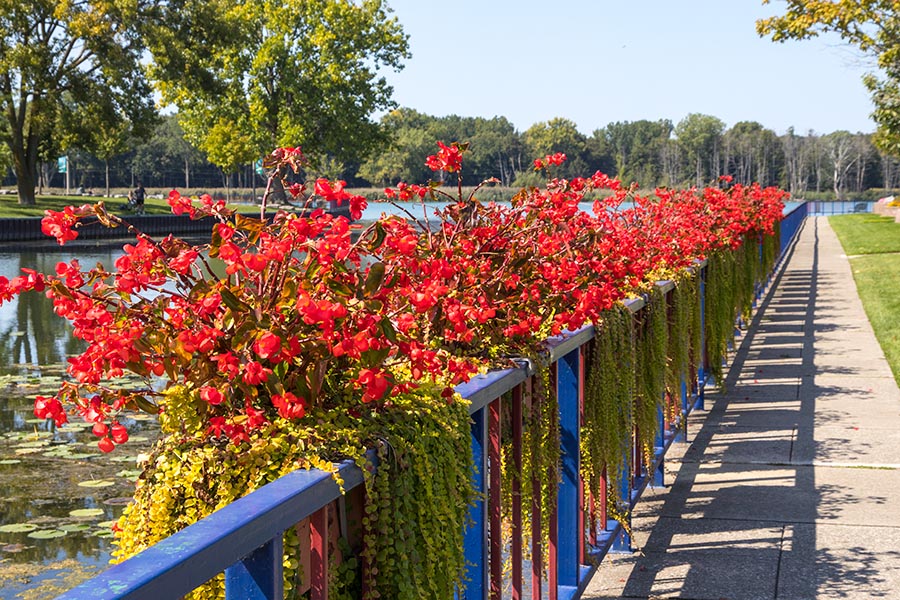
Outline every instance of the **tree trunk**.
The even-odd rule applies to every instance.
[[[105,166],[105,197],[110,197],[110,184],[109,165],[109,161],[107,158],[104,162]]]
[[[185,187],[186,191],[190,187],[189,162],[185,157],[184,162]]]

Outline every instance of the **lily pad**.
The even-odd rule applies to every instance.
[[[96,524],[96,526],[100,528],[110,529],[119,521],[115,520],[107,520],[109,521],[104,521]]]
[[[18,459],[2,459],[4,460],[0,460],[0,465],[9,465],[21,463],[22,461]]]
[[[128,462],[136,464],[137,460],[137,457],[132,455],[121,455],[119,456],[111,456],[108,460],[112,462]]]
[[[76,532],[86,531],[90,529],[90,525],[82,523],[77,524],[68,524],[60,526],[59,529],[63,531],[71,533]]]
[[[5,533],[26,533],[34,531],[38,529],[38,526],[31,523],[16,523],[12,524],[8,524],[0,526],[0,532]]]
[[[138,435],[136,436],[130,436],[129,438],[129,442],[136,443],[140,443],[149,441],[149,437],[143,436]]]
[[[29,440],[21,443],[17,445],[17,448],[41,448],[46,447],[50,443],[46,440]]]
[[[113,536],[113,532],[110,530],[97,530],[92,532],[92,535],[96,537],[105,538],[109,538]]]
[[[78,518],[88,518],[95,517],[103,515],[105,511],[99,508],[86,508],[84,509],[78,509],[70,511],[69,514],[71,517]]]
[[[28,537],[34,539],[52,539],[66,536],[68,532],[58,529],[49,529],[47,530],[39,530],[28,534]]]
[[[24,448],[15,448],[15,455],[24,455],[31,454],[43,451],[44,447],[28,447]]]
[[[116,483],[113,481],[100,479],[98,480],[88,480],[80,482],[77,485],[81,487],[94,488],[99,488],[108,487],[113,485]]]
[[[16,553],[21,552],[32,547],[24,544],[18,543],[13,543],[0,546],[0,552],[11,553]]]

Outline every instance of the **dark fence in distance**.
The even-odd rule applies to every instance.
[[[873,206],[876,202],[866,201],[807,201],[809,216],[825,216],[855,213],[869,213],[873,212]]]

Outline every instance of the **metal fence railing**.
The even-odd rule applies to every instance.
[[[465,552],[469,570],[465,589],[459,591],[458,598],[475,599],[500,598],[500,587],[512,588],[514,597],[522,597],[523,591],[533,590],[532,598],[567,599],[579,597],[597,564],[610,551],[630,549],[629,528],[608,514],[605,498],[590,498],[580,477],[580,444],[582,404],[589,367],[585,366],[585,349],[596,333],[591,325],[549,341],[550,377],[558,398],[561,450],[558,498],[553,512],[543,515],[539,501],[528,508],[521,505],[521,486],[540,484],[514,476],[522,473],[523,443],[523,414],[535,374],[528,364],[475,377],[456,389],[470,404],[475,485],[479,493],[465,536]],[[64,594],[61,599],[158,599],[180,597],[224,570],[228,600],[282,599],[283,531],[302,522],[308,533],[310,600],[327,599],[329,527],[341,519],[329,519],[329,511],[341,512],[342,493],[331,474],[319,470],[294,471],[244,497]],[[647,486],[663,485],[663,461],[668,447],[686,431],[686,416],[696,406],[702,406],[705,373],[702,363],[695,373],[685,375],[670,421],[661,418],[659,431],[635,434],[653,436],[654,454],[646,465],[640,451],[624,458],[625,469],[618,492],[619,505],[629,513]],[[500,475],[501,414],[508,418],[512,447],[512,506],[501,512]],[[798,232],[810,205],[802,203],[781,222],[781,257]],[[363,472],[349,463],[339,466],[346,494],[363,484]],[[511,537],[502,537],[501,513],[512,515]],[[646,303],[640,298],[626,303],[633,315],[639,315]],[[706,260],[694,267],[700,273],[702,315]],[[549,545],[541,545],[543,521],[549,521]],[[657,283],[667,295],[676,287],[670,282]],[[529,553],[523,546],[524,536],[533,540]],[[530,524],[522,522],[525,513],[532,515]],[[504,571],[504,560],[511,562],[511,571]]]

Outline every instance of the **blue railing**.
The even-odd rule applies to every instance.
[[[542,516],[539,502],[531,507],[532,560],[523,560],[522,507],[519,500],[512,505],[513,536],[506,548],[500,537],[500,486],[489,483],[499,481],[501,402],[510,401],[514,469],[522,470],[522,409],[534,372],[527,363],[511,369],[490,372],[456,388],[469,401],[472,420],[472,448],[476,471],[473,476],[479,499],[471,509],[471,523],[465,533],[465,556],[470,567],[466,589],[459,592],[460,599],[498,598],[501,584],[519,590],[528,585],[534,590],[546,590],[550,600],[565,600],[579,597],[600,560],[609,552],[630,550],[629,528],[607,515],[605,498],[598,499],[599,508],[585,493],[580,474],[580,424],[585,378],[584,349],[594,337],[594,327],[588,326],[548,342],[552,377],[556,385],[560,421],[561,459],[557,507],[552,514]],[[307,519],[310,533],[308,575],[311,600],[327,598],[329,506],[344,497],[331,474],[316,469],[291,473],[259,489],[60,596],[64,600],[145,599],[156,600],[180,597],[223,571],[228,600],[273,600],[283,598],[282,532]],[[654,455],[650,465],[643,464],[639,451],[624,460],[626,471],[620,478],[619,500],[628,515],[647,486],[663,486],[664,456],[671,443],[686,433],[686,417],[695,406],[702,407],[705,370],[701,363],[695,376],[683,379],[676,422],[663,423],[654,435]],[[781,256],[798,232],[809,207],[803,203],[785,217],[781,224]],[[346,493],[363,484],[363,473],[355,464],[347,463],[338,466]],[[539,542],[543,519],[550,519],[550,544],[545,547]],[[701,276],[701,317],[704,309],[705,262],[695,265]],[[503,555],[509,556],[513,567],[509,579],[503,581]],[[626,303],[632,313],[638,313],[646,304],[642,298]],[[520,498],[518,486],[531,484],[513,476],[513,498]],[[670,282],[658,283],[667,295],[675,286]],[[523,571],[530,566],[528,582]]]

